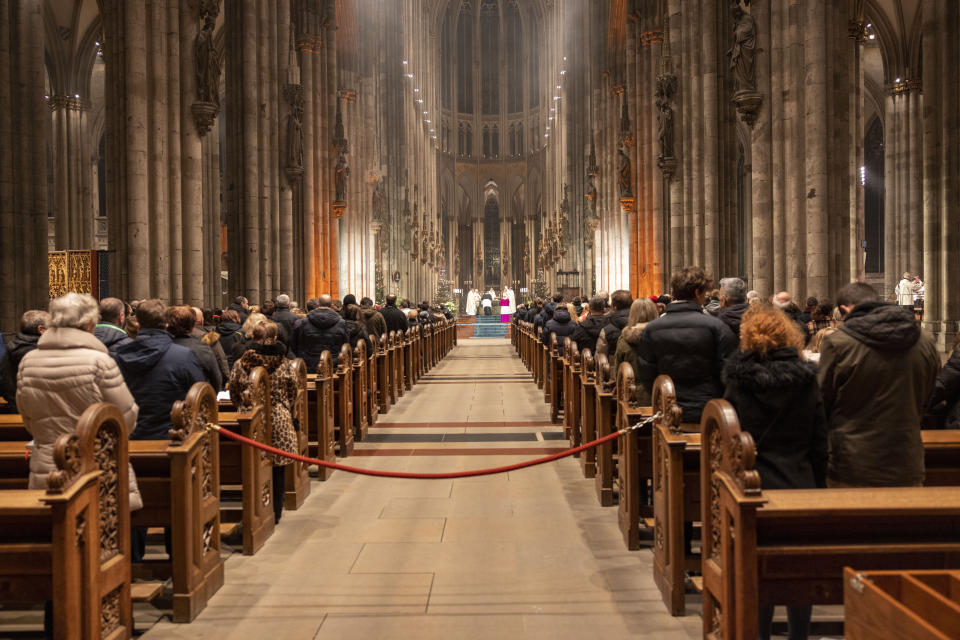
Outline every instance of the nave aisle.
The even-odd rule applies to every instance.
[[[669,617],[652,580],[650,551],[626,552],[618,530],[616,509],[597,507],[592,480],[583,479],[576,459],[569,458],[551,464],[492,477],[451,480],[392,480],[356,476],[337,471],[327,483],[317,483],[302,509],[285,513],[276,533],[256,556],[232,555],[225,564],[226,582],[200,616],[189,626],[160,621],[143,637],[147,640],[215,638],[341,639],[560,638],[644,638],[674,640],[701,637],[700,617],[694,612],[684,618]],[[379,420],[346,463],[370,468],[431,472],[500,466],[564,449],[561,427],[549,423],[549,408],[506,339],[464,340]]]

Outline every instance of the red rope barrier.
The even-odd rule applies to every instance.
[[[498,474],[548,463],[586,450],[615,439],[628,432],[631,428],[623,429],[582,445],[548,456],[504,466],[486,469],[441,473],[421,473],[395,472],[366,469],[333,463],[283,451],[251,439],[209,422],[208,427],[231,439],[279,456],[298,461],[366,476],[408,479],[449,479],[473,477]]]

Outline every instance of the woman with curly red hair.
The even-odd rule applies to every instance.
[[[795,489],[824,487],[827,457],[825,410],[816,377],[815,365],[803,362],[798,354],[804,345],[804,339],[797,325],[782,311],[767,303],[752,305],[744,314],[740,330],[740,349],[728,359],[723,372],[724,396],[736,409],[742,429],[752,435],[757,451],[755,466],[765,489]],[[792,605],[788,607],[789,639],[807,638],[810,624],[811,605]],[[760,638],[769,638],[774,611],[772,606],[764,606],[758,611]]]

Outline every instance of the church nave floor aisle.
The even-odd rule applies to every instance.
[[[572,458],[499,476],[452,480],[399,480],[363,477],[336,471],[327,483],[314,482],[311,496],[298,512],[285,512],[280,527],[256,556],[231,555],[225,563],[226,582],[197,620],[187,626],[160,621],[144,637],[148,640],[168,638],[299,638],[310,639],[377,638],[389,639],[540,638],[636,638],[681,639],[701,637],[700,617],[695,613],[679,619],[668,615],[652,580],[650,551],[627,552],[619,535],[615,508],[599,508],[591,480],[583,479],[577,459]],[[358,445],[346,464],[392,470],[434,472],[504,465],[566,448],[561,426],[549,424],[549,408],[506,339],[465,339],[370,429],[371,437]]]

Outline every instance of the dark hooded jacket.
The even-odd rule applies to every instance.
[[[243,308],[242,305],[235,303],[231,303],[228,307],[229,310],[232,310],[237,312],[240,318],[240,324],[245,322],[249,314],[248,310]]]
[[[295,324],[300,318],[286,307],[281,308],[277,308],[272,317],[273,321],[284,328],[287,338],[292,337]]]
[[[386,325],[387,332],[400,331],[406,331],[409,327],[409,323],[405,314],[398,308],[394,305],[387,305],[380,311],[383,317]]]
[[[207,382],[209,382],[215,391],[220,391],[223,387],[223,379],[221,370],[212,348],[203,342],[200,338],[193,335],[177,336],[173,339],[174,344],[180,345],[189,349],[194,356]]]
[[[141,329],[136,340],[117,348],[114,357],[120,368],[127,386],[140,408],[136,426],[129,439],[136,440],[166,440],[171,426],[170,413],[175,402],[184,399],[193,383],[205,381],[205,377],[190,349],[173,343],[173,336],[163,329]]]
[[[847,315],[839,331],[829,336],[822,345],[818,376],[828,420],[829,461],[828,479],[855,486],[905,486],[921,484],[924,479],[924,452],[920,432],[923,413],[931,397],[940,368],[940,358],[932,337],[922,331],[912,314],[896,305],[879,302],[868,302],[857,306]]]
[[[749,303],[743,302],[725,307],[720,310],[716,317],[729,327],[739,342],[740,331],[740,327],[743,315],[749,307]]]
[[[40,334],[30,334],[19,332],[6,345],[6,352],[0,360],[0,379],[2,379],[2,389],[0,389],[0,395],[10,404],[10,408],[15,411],[16,407],[17,376],[20,363],[24,356],[37,348],[37,344],[40,338]]]
[[[580,352],[588,349],[592,352],[596,352],[596,344],[600,333],[607,324],[609,318],[605,315],[590,313],[584,320],[577,324],[571,334],[571,338],[577,345]]]
[[[623,309],[619,310],[615,310],[605,317],[607,322],[601,330],[608,344],[610,352],[614,352],[622,330],[627,326],[629,315],[629,309]]]
[[[387,325],[383,314],[371,307],[366,307],[361,309],[361,317],[366,327],[369,334],[375,339],[379,339],[379,337],[387,333]]]
[[[638,368],[636,350],[642,336],[642,332],[649,323],[639,323],[634,325],[625,327],[621,332],[614,353],[614,375],[618,371],[622,363],[628,363],[635,373]],[[651,395],[642,384],[634,384],[633,400],[640,406],[649,406],[652,400]]]
[[[534,319],[534,331],[540,327],[545,327],[546,323],[553,317],[554,311],[557,307],[557,303],[553,301],[549,301],[543,305],[541,310]]]
[[[223,322],[215,328],[220,337],[219,343],[225,354],[227,359],[228,367],[231,371],[237,356],[234,356],[234,351],[237,344],[246,341],[241,331],[241,325],[233,322]]]
[[[556,333],[557,337],[557,348],[559,353],[563,353],[564,338],[572,334],[576,326],[565,306],[557,306],[552,315],[551,319],[546,322],[542,336],[543,343],[549,346],[551,333]]]
[[[650,322],[643,332],[637,348],[637,365],[636,378],[651,393],[656,376],[663,374],[670,375],[676,387],[678,403],[682,410],[682,420],[686,423],[699,423],[703,408],[710,399],[722,397],[723,391],[721,375],[725,360],[736,349],[737,341],[730,329],[720,320],[703,312],[696,301],[679,301],[668,304],[665,315]]]
[[[774,350],[766,356],[750,351],[738,351],[729,358],[723,370],[723,379],[726,386],[724,396],[736,409],[741,428],[752,435],[757,451],[755,469],[760,473],[763,489],[790,489],[824,487],[827,461],[826,419],[819,387],[816,382],[816,366],[800,361],[796,349],[788,347]]]
[[[330,352],[333,366],[336,366],[341,347],[349,342],[349,329],[345,320],[334,309],[327,307],[321,307],[310,312],[304,322],[300,323],[296,328],[292,342],[291,349],[296,356],[303,359],[309,372],[315,372],[320,361],[321,355],[325,350]]]
[[[96,325],[94,332],[95,337],[101,341],[107,348],[112,356],[117,348],[132,341],[128,334],[121,328],[111,323],[102,322]]]

